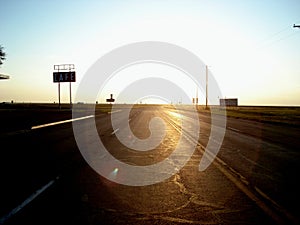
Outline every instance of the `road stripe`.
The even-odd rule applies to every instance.
[[[83,117],[72,119],[66,120],[54,122],[41,125],[33,126],[32,125],[31,130],[36,129],[42,128],[50,126],[52,126],[65,123],[72,122],[74,121],[86,119],[94,117],[94,115],[90,115],[88,116]]]
[[[111,111],[107,113],[109,114],[111,114],[123,111],[121,110],[114,110],[116,111]]]
[[[234,128],[228,127],[228,129],[233,131],[240,132],[240,130]]]
[[[111,135],[112,135],[119,131],[119,128],[118,128],[112,132]]]
[[[56,177],[56,179],[52,180],[48,183],[35,192],[31,195],[24,201],[19,205],[16,207],[10,212],[6,215],[1,218],[0,220],[0,224],[1,224],[5,223],[8,219],[14,215],[22,209],[38,196],[43,192],[46,190],[55,183],[55,181],[59,179],[59,177]]]

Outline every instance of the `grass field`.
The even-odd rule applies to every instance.
[[[272,123],[287,125],[296,126],[300,126],[300,107],[291,107],[271,106],[241,106],[237,107],[227,107],[226,110],[226,115],[229,117],[252,120],[256,121]],[[202,106],[202,111],[205,111],[203,107]],[[217,109],[215,113],[218,113]],[[201,107],[200,110],[201,112]]]

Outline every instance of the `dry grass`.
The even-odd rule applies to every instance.
[[[300,126],[300,107],[293,107],[259,106],[241,106],[237,107],[226,107],[226,113],[228,117],[252,120],[263,122],[282,124],[296,126]],[[48,103],[15,103],[13,104],[0,104],[0,115],[8,115],[6,114],[18,111],[20,113],[25,112],[27,113],[48,112],[51,116],[51,112],[62,113],[63,111],[70,112],[70,104],[61,104],[61,111],[58,107],[58,104]],[[113,105],[109,104],[96,104],[96,113],[107,113],[111,111]],[[205,106],[198,106],[198,111],[201,113],[210,113],[210,109],[205,109]],[[132,107],[132,105],[120,104],[113,107],[120,109],[128,107]],[[215,105],[213,112],[218,114],[221,110],[225,110]],[[152,105],[140,105],[138,104],[133,106],[133,108],[150,107]],[[164,105],[165,108],[175,109],[174,105]],[[188,111],[190,106],[186,106]]]
[[[238,107],[227,107],[226,112],[227,116],[236,118],[252,120],[263,122],[282,124],[290,125],[295,126],[300,126],[300,107],[286,107],[266,106],[242,106]],[[215,113],[219,113],[217,109]],[[221,110],[223,109],[218,109]]]

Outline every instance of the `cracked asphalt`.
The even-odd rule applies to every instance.
[[[231,169],[242,173],[246,181],[256,180],[241,164],[246,159],[250,164],[252,160],[259,165],[256,169],[261,165],[259,160],[254,160],[247,153],[240,149],[241,145],[230,146],[231,141],[226,140],[233,130],[227,131],[220,154],[226,162],[225,173],[219,169],[220,165],[212,164],[204,171],[199,171],[199,164],[203,154],[203,149],[209,138],[209,122],[206,116],[200,117],[201,127],[199,143],[189,161],[176,174],[170,174],[168,179],[154,184],[143,186],[129,186],[110,181],[93,170],[83,158],[76,144],[72,130],[72,124],[68,123],[2,138],[1,142],[10,147],[11,151],[2,158],[2,169],[6,169],[7,173],[1,172],[3,181],[1,195],[2,202],[1,209],[1,215],[6,215],[17,205],[49,181],[54,179],[53,184],[12,217],[6,220],[4,224],[152,224],[289,224],[288,220],[278,220],[267,213],[269,209],[267,200],[263,207],[256,202],[255,198],[250,198],[240,186],[241,182],[247,191],[251,191],[239,177],[232,179],[227,178]],[[120,117],[118,131],[111,126],[111,117],[106,113],[96,114],[95,118],[98,134],[108,151],[117,159],[127,164],[142,166],[151,165],[166,160],[177,145],[183,133],[171,109],[160,106],[151,106],[147,107],[138,107],[132,110],[129,119]],[[123,124],[128,123],[134,135],[141,139],[148,138],[151,133],[148,126],[151,119],[158,116],[166,121],[163,128],[166,132],[163,140],[155,149],[144,152],[135,151],[125,146],[118,140],[116,133],[123,128]],[[239,149],[241,158],[236,155],[230,159],[230,155],[235,149]],[[193,145],[190,140],[182,138],[183,146]],[[170,165],[175,165],[177,161],[169,161]],[[244,133],[249,140],[253,142],[252,136],[248,136]],[[118,176],[117,168],[112,174]],[[261,187],[259,180],[256,185]],[[162,168],[161,173],[167,173]],[[175,130],[174,125],[180,128]],[[233,140],[238,139],[236,134]]]

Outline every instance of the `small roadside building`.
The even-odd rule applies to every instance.
[[[236,107],[238,106],[238,99],[236,98],[227,98],[223,99],[220,99],[220,106],[225,106],[223,107],[227,106]]]

